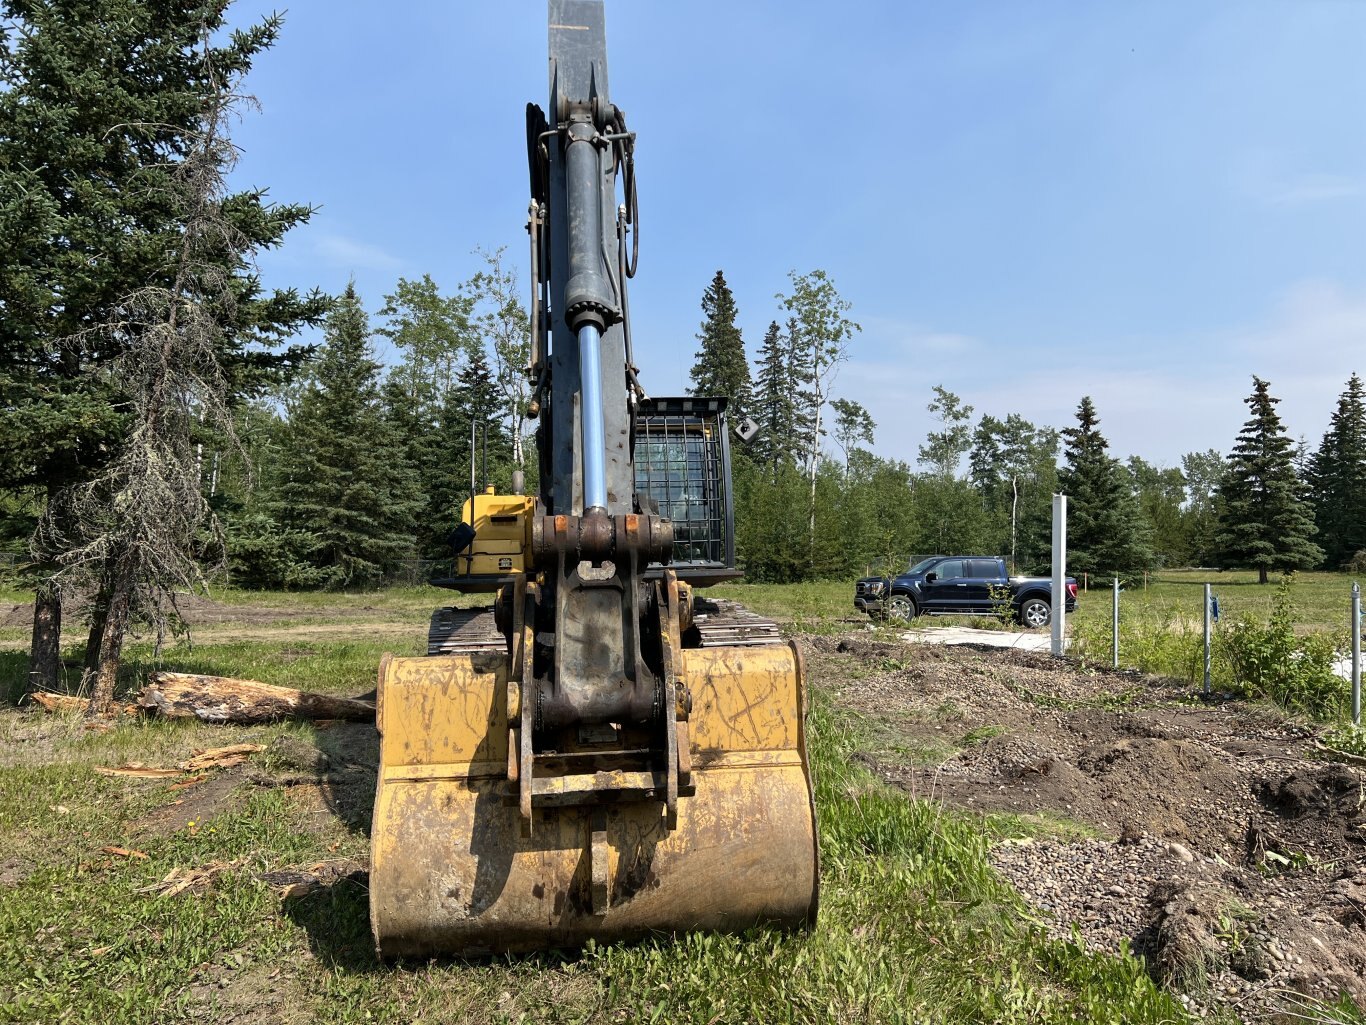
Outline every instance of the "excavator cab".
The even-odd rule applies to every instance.
[[[770,623],[734,603],[696,598],[692,589],[736,577],[726,401],[719,398],[648,398],[640,384],[631,351],[626,284],[634,272],[633,134],[608,96],[601,0],[549,0],[551,117],[532,106],[527,113],[532,190],[532,402],[542,476],[536,497],[472,490],[453,536],[456,557],[444,587],[496,596],[490,609],[439,609],[432,620],[426,657],[382,659],[375,716],[381,739],[370,870],[371,925],[380,956],[481,955],[572,946],[688,930],[742,930],[760,923],[799,928],[815,923],[819,878],[813,795],[805,736],[805,691],[800,653]],[[628,183],[618,204],[618,173]]]
[[[673,522],[674,537],[670,564],[680,579],[700,587],[741,576],[735,565],[733,499],[730,468],[730,450],[725,397],[645,399],[637,415],[634,436],[635,485],[641,512],[655,512]]]

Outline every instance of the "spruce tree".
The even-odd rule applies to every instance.
[[[719,269],[703,295],[701,305],[704,315],[698,340],[701,344],[691,372],[691,394],[702,396],[727,396],[734,420],[749,414],[751,402],[751,382],[749,366],[741,331],[736,325],[737,307],[732,293],[722,273]]]
[[[281,23],[277,16],[224,36],[226,0],[204,3],[185,0],[54,0],[42,4],[2,0],[5,44],[0,51],[0,261],[0,487],[37,490],[48,509],[46,539],[35,538],[35,626],[32,681],[54,686],[61,599],[56,570],[66,553],[58,539],[73,536],[72,524],[54,521],[55,500],[93,482],[129,432],[127,380],[114,369],[127,352],[127,337],[106,328],[122,321],[126,298],[151,289],[174,290],[182,269],[176,259],[187,220],[180,182],[186,158],[202,138],[205,111],[248,72],[255,57],[274,43]],[[301,353],[272,351],[297,325],[320,317],[326,303],[319,294],[263,293],[251,262],[252,250],[278,245],[291,227],[308,219],[308,206],[269,204],[262,189],[224,197],[216,205],[238,236],[218,264],[235,298],[232,329],[225,331],[213,357],[228,381],[231,399],[251,392],[263,376],[296,363]]]
[[[756,461],[769,466],[771,480],[781,463],[791,461],[799,443],[797,426],[798,416],[798,402],[792,370],[790,345],[775,320],[767,330],[760,352],[755,395],[749,415],[759,424],[760,434],[754,445]]]
[[[319,542],[311,558],[333,587],[374,585],[412,553],[412,521],[420,507],[416,476],[407,460],[399,434],[384,412],[379,396],[379,366],[371,352],[367,317],[355,290],[350,284],[327,321],[326,342],[312,378],[291,415],[290,444],[283,454],[275,516],[285,528],[305,531]]]
[[[417,536],[420,553],[426,558],[441,559],[451,555],[446,539],[460,517],[463,504],[469,497],[472,427],[478,427],[474,437],[475,483],[478,490],[490,484],[507,493],[512,467],[511,441],[502,416],[504,401],[483,348],[472,349],[441,409],[436,431],[438,458],[420,471],[425,503],[418,525]]]
[[[1310,462],[1308,480],[1319,535],[1317,540],[1325,552],[1325,566],[1339,569],[1358,552],[1366,550],[1366,396],[1360,376],[1353,374],[1340,398],[1321,445]]]
[[[1274,407],[1280,400],[1270,396],[1268,383],[1254,375],[1254,391],[1245,401],[1253,413],[1242,429],[1228,458],[1228,469],[1219,486],[1217,503],[1219,520],[1216,541],[1221,567],[1257,567],[1261,584],[1268,582],[1268,571],[1310,568],[1320,563],[1324,553],[1311,539],[1316,532],[1310,510],[1298,497],[1301,485],[1293,467],[1294,447]]]
[[[1118,462],[1107,454],[1108,442],[1098,430],[1099,419],[1092,401],[1089,396],[1082,398],[1076,414],[1077,426],[1063,429],[1067,466],[1059,473],[1059,485],[1068,496],[1067,555],[1068,566],[1078,572],[1099,573],[1125,573],[1145,569],[1153,562],[1146,527],[1133,491],[1130,477]]]

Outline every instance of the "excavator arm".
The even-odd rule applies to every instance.
[[[694,599],[691,587],[734,576],[725,399],[646,397],[633,362],[626,289],[635,266],[634,136],[609,94],[601,0],[549,0],[550,84],[548,108],[527,107],[533,292],[531,373],[541,485],[536,498],[473,491],[462,512],[457,554],[446,587],[498,596],[493,610],[441,609],[433,619],[427,658],[384,658],[376,705],[382,755],[372,829],[371,918],[380,955],[480,954],[556,947],[690,929],[742,929],[764,921],[793,927],[814,922],[818,884],[814,808],[804,732],[804,691],[799,653],[768,623],[737,607]]]

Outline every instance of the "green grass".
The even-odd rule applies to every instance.
[[[1273,574],[1269,585],[1258,585],[1256,571],[1164,570],[1152,575],[1146,588],[1140,579],[1121,592],[1121,619],[1132,616],[1188,622],[1198,633],[1202,620],[1203,583],[1208,582],[1219,599],[1222,619],[1244,615],[1264,619],[1272,612],[1278,576]],[[1352,581],[1361,579],[1345,573],[1305,572],[1296,574],[1297,627],[1304,631],[1347,628]],[[1100,624],[1109,635],[1112,596],[1109,587],[1103,587],[1079,593],[1079,606],[1073,620],[1080,625]]]
[[[79,719],[0,711],[0,747],[9,752],[31,747],[46,760],[12,755],[0,764],[0,831],[21,871],[0,886],[0,1021],[150,1023],[185,1021],[472,1022],[1170,1021],[1183,1019],[1177,1007],[1149,981],[1138,962],[1099,956],[1047,938],[1026,916],[1018,897],[989,867],[989,844],[1002,836],[1063,831],[1065,824],[1000,819],[984,830],[979,819],[913,800],[882,784],[852,759],[875,733],[875,724],[839,709],[818,692],[810,721],[824,874],[822,913],[815,932],[790,934],[761,929],[742,936],[699,935],[476,963],[445,961],[396,967],[378,965],[371,954],[365,889],[348,880],[284,901],[259,876],[262,872],[366,853],[369,841],[359,825],[309,811],[282,789],[241,784],[215,812],[191,823],[165,782],[100,777],[92,766],[134,760],[171,765],[193,746],[268,739],[282,730],[309,736],[307,726],[235,728],[169,723],[123,723],[103,733],[87,732]],[[310,679],[372,677],[374,651],[356,641],[304,654]],[[266,676],[279,649],[257,643],[195,649],[202,668]],[[163,897],[149,890],[173,869],[234,862],[206,893]],[[101,853],[109,844],[142,851],[146,859]]]
[[[1210,671],[1211,689],[1268,701],[1293,714],[1327,722],[1346,714],[1350,686],[1333,672],[1333,664],[1349,646],[1348,615],[1334,623],[1333,604],[1349,609],[1351,576],[1343,574],[1299,574],[1263,588],[1255,583],[1255,573],[1229,574],[1231,579],[1214,589],[1222,607],[1220,621],[1212,623]],[[1148,592],[1120,593],[1120,665],[1185,681],[1195,687],[1204,684],[1203,585],[1190,570],[1185,580],[1152,585]],[[1111,595],[1103,594],[1103,607],[1072,618],[1070,652],[1085,661],[1108,664],[1112,657]]]
[[[1005,813],[995,813],[985,816],[985,825],[992,837],[1000,840],[1045,839],[1076,840],[1101,838],[1102,834],[1089,824],[1075,820],[1056,812],[1045,809],[1037,812],[1017,814]]]
[[[241,785],[207,820],[181,822],[166,782],[104,778],[92,766],[137,761],[170,765],[192,747],[264,739],[297,726],[244,729],[127,721],[104,733],[87,732],[80,721],[0,710],[0,902],[0,1022],[325,1021],[329,1022],[477,1022],[1183,1021],[1184,1015],[1133,960],[1103,957],[1045,937],[1013,892],[989,867],[989,845],[1006,837],[1088,835],[1078,824],[1050,817],[961,815],[888,788],[855,761],[854,754],[898,742],[880,725],[838,708],[818,689],[810,723],[823,863],[822,914],[815,932],[791,934],[762,930],[743,936],[700,935],[477,963],[442,961],[396,968],[377,964],[371,954],[366,890],[346,881],[285,901],[257,877],[265,871],[366,854],[369,840],[359,823],[308,811],[282,790]],[[253,678],[339,693],[368,691],[382,650],[405,650],[395,639],[367,639],[359,620],[354,636],[229,640],[169,646],[159,667]],[[714,591],[807,632],[832,633],[854,618],[848,581],[776,587],[732,584]],[[353,601],[416,622],[408,653],[421,651],[424,618],[449,593],[412,587],[372,596],[215,593],[216,600],[249,606],[329,610]],[[236,861],[207,893],[161,898],[148,889],[174,869]],[[1200,591],[1180,581],[1149,589],[1149,609]],[[0,688],[22,683],[23,653],[0,652]],[[992,728],[946,730],[945,749],[985,742]],[[130,686],[153,662],[149,644],[130,646]],[[1093,593],[1082,600],[1108,626],[1108,595]],[[99,852],[106,845],[136,848],[148,858],[120,858]],[[144,821],[157,813],[173,827],[149,832]],[[934,717],[951,725],[957,710],[945,705]]]
[[[277,607],[331,609],[347,606],[427,615],[436,607],[452,605],[467,607],[490,603],[489,595],[461,595],[452,591],[427,585],[416,585],[381,589],[282,592],[249,590],[227,586],[215,586],[210,589],[208,597],[224,605],[266,608]]]
[[[416,625],[411,639],[392,638],[333,641],[284,637],[277,641],[261,640],[169,644],[157,659],[150,640],[128,644],[120,674],[120,693],[132,693],[141,687],[148,673],[159,670],[200,674],[243,677],[271,684],[341,695],[359,694],[374,689],[380,657],[387,651],[402,655],[425,654],[425,630]],[[22,694],[27,672],[27,654],[22,652],[0,652],[0,699],[12,703]],[[79,646],[64,650],[64,681],[72,691],[79,685],[84,648]]]

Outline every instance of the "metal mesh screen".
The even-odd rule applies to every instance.
[[[642,414],[636,422],[635,475],[637,493],[644,511],[655,511],[673,521],[675,535],[673,556],[675,564],[723,564],[726,559],[724,497],[717,414],[655,412]]]

